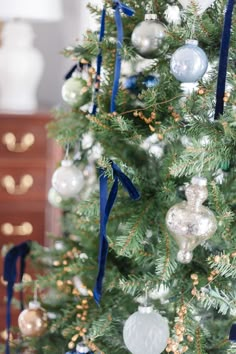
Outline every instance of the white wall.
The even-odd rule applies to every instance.
[[[35,46],[40,49],[44,56],[45,62],[45,68],[43,77],[38,92],[38,96],[41,107],[51,107],[56,105],[61,102],[61,90],[64,75],[73,64],[71,60],[64,57],[60,52],[66,47],[73,44],[77,41],[81,42],[86,28],[94,27],[94,20],[86,8],[86,4],[89,2],[100,6],[103,0],[64,0],[64,19],[59,23],[54,23],[34,24],[34,28],[36,35],[35,42]]]

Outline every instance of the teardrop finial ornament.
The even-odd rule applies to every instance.
[[[177,204],[171,207],[166,216],[166,222],[167,228],[175,240],[179,247],[179,251],[177,255],[177,260],[181,263],[186,264],[191,262],[193,255],[193,250],[208,239],[213,236],[217,229],[217,222],[214,213],[209,208],[204,206],[203,204],[206,200],[208,196],[207,181],[205,178],[199,177],[193,177],[190,184],[186,187],[185,193],[187,200]]]

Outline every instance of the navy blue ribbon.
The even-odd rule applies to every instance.
[[[67,80],[71,78],[73,74],[77,69],[78,68],[78,64],[74,64],[76,65],[73,65],[71,69],[68,71],[64,77],[65,80]]]
[[[28,241],[15,246],[9,250],[5,257],[4,262],[4,279],[7,283],[7,305],[6,318],[7,338],[6,343],[5,354],[10,354],[10,338],[11,316],[11,303],[13,295],[14,290],[14,286],[17,276],[17,261],[20,257],[20,280],[21,282],[24,273],[25,267],[25,259],[30,250],[30,242]],[[23,292],[21,292],[21,310],[23,310]]]
[[[215,120],[219,119],[220,115],[222,115],[224,111],[224,100],[226,82],[227,70],[228,57],[230,40],[231,32],[232,18],[235,0],[228,0],[225,16],[224,25],[221,42],[220,55],[218,75],[217,88],[216,99],[215,116]]]
[[[236,342],[236,324],[233,324],[230,331],[229,340],[235,342]]]
[[[97,104],[96,100],[100,87],[101,76],[102,58],[102,50],[100,47],[99,53],[97,57],[97,67],[95,79],[95,83],[94,102],[92,112],[93,115],[96,115],[97,108]],[[105,33],[105,24],[106,12],[106,8],[104,7],[102,11],[101,22],[99,37],[99,42],[100,44],[103,40]]]
[[[134,10],[129,7],[121,2],[120,0],[113,0],[113,7],[115,10],[115,19],[117,30],[117,42],[116,53],[115,68],[113,85],[111,101],[110,107],[110,111],[111,113],[116,111],[116,98],[118,93],[121,68],[121,51],[123,44],[123,27],[121,15],[121,12],[128,16],[132,16],[134,14]]]
[[[127,192],[132,200],[137,200],[141,197],[139,193],[131,181],[112,160],[111,165],[113,172],[113,177],[114,181],[108,198],[107,199],[108,191],[108,178],[105,174],[103,169],[100,169],[100,241],[98,262],[99,268],[95,286],[94,291],[94,298],[97,304],[99,304],[101,299],[102,291],[103,278],[104,278],[106,262],[108,251],[108,241],[106,235],[106,228],[110,213],[117,197],[119,181]]]

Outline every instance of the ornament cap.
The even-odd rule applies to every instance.
[[[62,160],[61,162],[61,166],[65,167],[69,167],[73,165],[73,161],[71,160],[67,160],[69,159],[65,160]]]
[[[77,344],[76,348],[76,352],[78,352],[80,354],[84,353],[86,353],[84,354],[89,353],[90,349],[82,342],[81,342]]]
[[[29,302],[29,307],[28,305],[29,309],[31,309],[35,310],[40,308],[41,306],[40,302],[39,302],[35,300]]]
[[[207,179],[203,177],[195,176],[191,179],[191,184],[196,185],[203,187],[206,187],[207,185]]]
[[[147,305],[149,306],[140,306],[138,307],[138,311],[143,314],[149,314],[153,312],[153,306],[151,305]]]
[[[198,42],[199,44],[198,40],[194,39],[187,39],[185,42],[185,44],[193,45],[194,46],[198,46]]]
[[[148,13],[150,14],[145,14],[145,21],[151,21],[149,20],[154,21],[158,19],[158,18],[156,14]]]

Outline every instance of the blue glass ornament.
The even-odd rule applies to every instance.
[[[143,83],[146,87],[147,88],[153,88],[159,84],[159,80],[158,77],[152,75],[148,75],[144,80]]]
[[[137,89],[137,75],[133,75],[129,77],[128,77],[124,83],[124,88],[128,90],[132,91]]]
[[[144,76],[141,72],[139,75],[133,75],[127,78],[123,85],[125,89],[129,90],[130,91],[135,94],[139,94],[143,89],[153,88],[157,86],[159,83],[159,79],[157,76],[153,75],[149,74],[151,75]]]
[[[207,69],[208,65],[208,59],[205,53],[198,45],[198,40],[186,40],[185,45],[177,49],[172,56],[170,64],[171,72],[175,77],[178,80],[184,83],[192,83],[200,80],[205,73]]]

